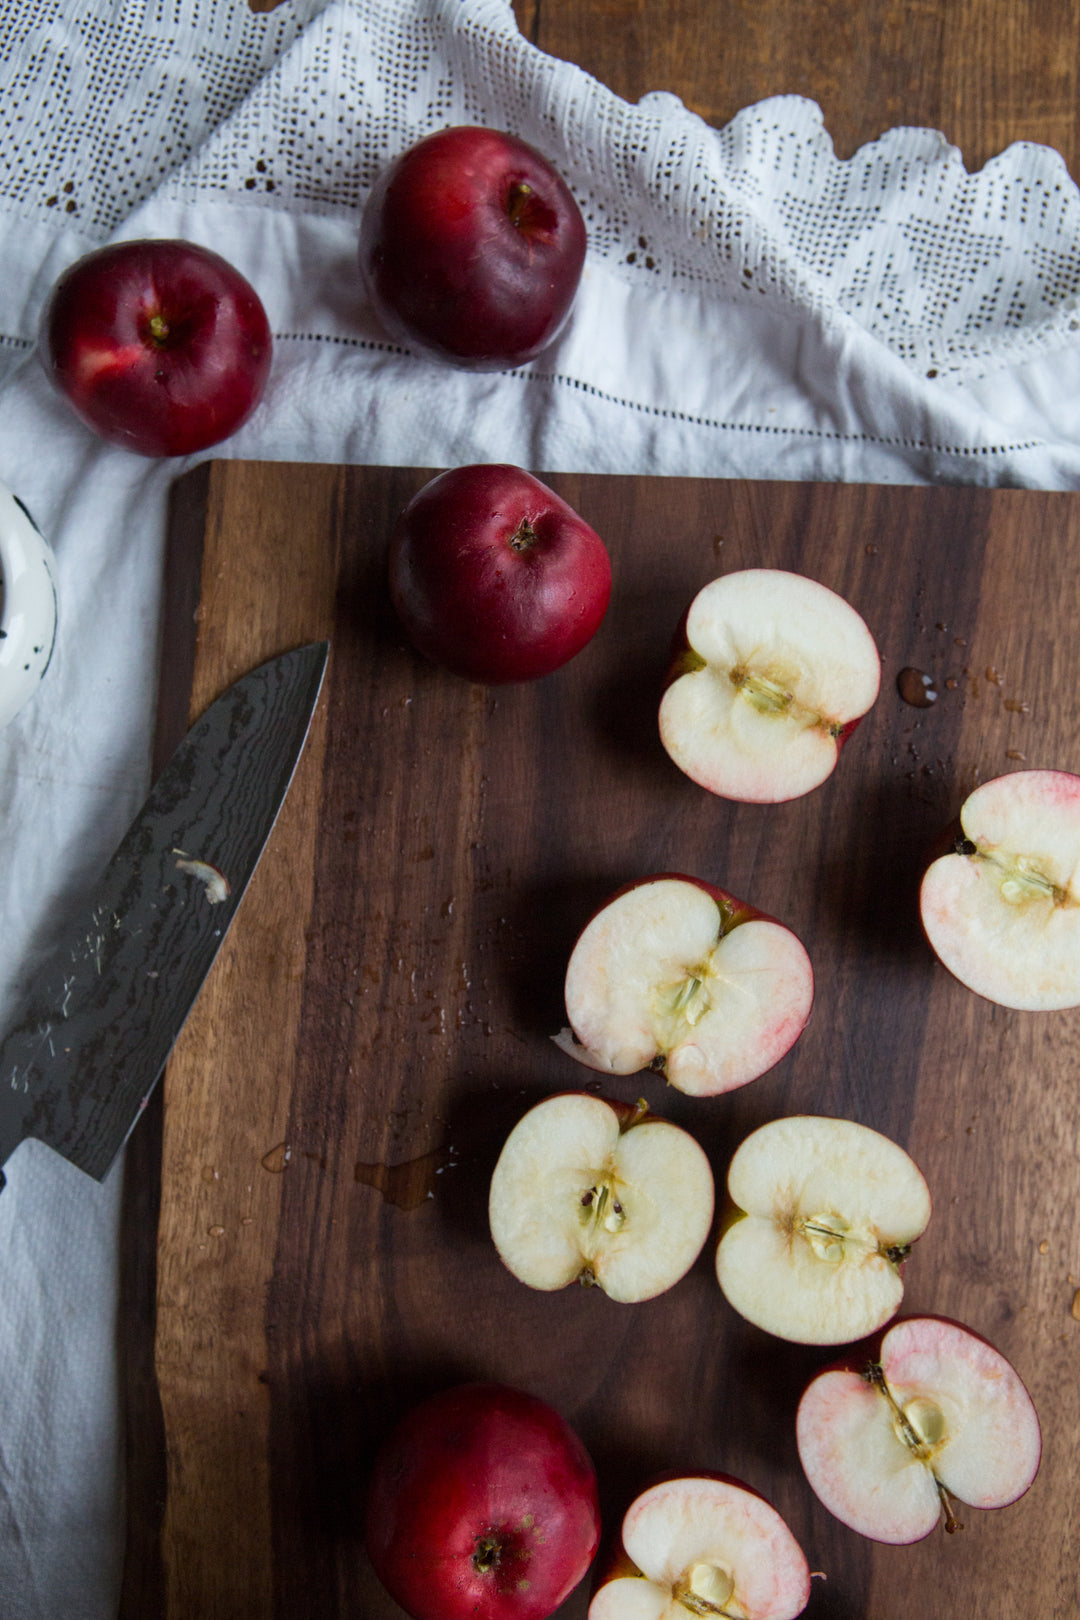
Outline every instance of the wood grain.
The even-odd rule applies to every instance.
[[[738,110],[771,95],[793,93],[817,100],[841,158],[896,125],[939,128],[961,151],[971,172],[1016,140],[1035,141],[1057,148],[1074,176],[1080,175],[1080,8],[1076,0],[869,0],[855,7],[844,0],[600,0],[515,0],[514,10],[521,31],[545,52],[583,67],[623,98],[635,102],[649,90],[671,90],[715,127],[723,126]]]
[[[330,632],[334,651],[317,725],[279,825],[166,1075],[157,1262],[157,1422],[133,1400],[133,1477],[165,1480],[164,1515],[134,1502],[125,1615],[180,1620],[401,1619],[367,1568],[358,1517],[372,1452],[394,1419],[422,1394],[458,1378],[484,1375],[527,1385],[571,1418],[597,1461],[609,1525],[641,1481],[662,1468],[719,1468],[745,1477],[783,1511],[816,1570],[811,1620],[881,1620],[969,1613],[973,1593],[1001,1614],[1073,1614],[1080,1605],[1072,1450],[1080,1413],[1072,1300],[1080,1273],[1074,1098],[1080,1014],[1009,1014],[969,994],[933,962],[917,928],[916,883],[928,849],[974,782],[1022,764],[1080,768],[1080,669],[1068,633],[1080,610],[1080,498],[1068,494],[568,476],[550,480],[610,541],[617,588],[599,637],[566,670],[528,687],[483,690],[426,666],[403,641],[385,593],[385,549],[392,518],[427,474],[414,470],[219,464],[189,475],[176,506],[173,594],[183,602],[170,654],[194,676],[193,712],[242,669],[286,645]],[[589,1081],[547,1038],[562,1023],[561,980],[574,935],[599,900],[627,877],[676,868],[715,879],[789,922],[807,942],[818,976],[814,1019],[795,1049],[772,1073],[724,1100],[687,1100],[646,1075],[611,1084],[693,1129],[721,1178],[735,1144],[764,1119],[799,1111],[856,1117],[906,1144],[929,1177],[936,1213],[908,1268],[908,1308],[955,1315],[992,1339],[1020,1367],[1044,1419],[1042,1476],[1024,1502],[908,1549],[875,1548],[832,1521],[808,1491],[795,1458],[792,1416],[805,1380],[828,1355],[772,1341],[733,1316],[716,1288],[709,1251],[671,1294],[632,1308],[580,1290],[541,1296],[516,1283],[495,1258],[486,1227],[486,1184],[506,1131],[535,1099]],[[864,612],[884,655],[883,693],[824,788],[787,806],[737,806],[709,797],[672,767],[657,741],[654,710],[672,631],[689,596],[718,570],[763,564],[801,570],[839,590]],[[926,669],[941,695],[930,710],[906,707],[894,684],[905,664]],[[563,1620],[585,1616],[584,1591],[564,1605]]]

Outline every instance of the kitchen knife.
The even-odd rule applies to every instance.
[[[219,696],[195,722],[156,783],[88,900],[33,990],[28,1010],[0,1047],[0,1166],[28,1136],[42,1141],[94,1178],[102,1179],[140,1116],[232,921],[288,789],[317,703],[329,647],[319,641],[285,653],[249,672]]]

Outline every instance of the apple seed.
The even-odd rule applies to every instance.
[[[694,1565],[672,1590],[673,1598],[691,1614],[704,1617],[716,1617],[720,1620],[744,1620],[741,1607],[737,1610],[728,1607],[734,1592],[734,1580],[726,1568],[711,1562],[702,1562]]]

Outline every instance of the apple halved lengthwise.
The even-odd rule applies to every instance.
[[[647,1068],[663,1074],[676,1089],[695,1096],[717,1095],[745,1084],[771,1069],[795,1043],[810,1015],[814,988],[813,969],[804,946],[790,929],[713,885],[681,874],[661,874],[630,883],[601,908],[578,937],[568,964],[564,992],[570,1027],[555,1038],[558,1045],[587,1066],[612,1074],[631,1074]]]
[[[737,1482],[716,1475],[668,1479],[647,1489],[633,1502],[621,1525],[623,1554],[596,1588],[588,1612],[588,1620],[673,1620],[688,1616],[728,1617],[732,1620],[792,1620],[804,1611],[809,1598],[810,1574],[806,1558],[781,1516],[760,1495]]]
[[[1080,1005],[1080,776],[1056,770],[1030,770],[1005,774],[981,785],[968,797],[961,810],[962,835],[954,849],[929,865],[920,888],[920,914],[926,937],[941,963],[968,988],[998,1005],[1021,1010],[1055,1010]]]
[[[680,1281],[700,1254],[712,1226],[715,1199],[712,1172],[704,1151],[688,1131],[650,1114],[644,1102],[634,1106],[578,1092],[551,1096],[528,1111],[511,1132],[496,1163],[489,1194],[489,1225],[500,1259],[519,1280],[536,1289],[553,1292],[575,1282],[597,1286],[613,1299],[627,1304],[656,1296]]]
[[[862,1535],[881,1542],[907,1544],[926,1537],[940,1520],[949,1532],[959,1528],[954,1503],[985,1509],[1007,1506],[1028,1491],[1038,1471],[1041,1452],[1040,1427],[1034,1405],[1016,1370],[996,1349],[970,1330],[941,1318],[917,1317],[895,1322],[885,1334],[876,1353],[821,1372],[808,1384],[797,1413],[797,1443],[802,1464],[811,1487],[832,1515]]]
[[[871,632],[855,608],[830,589],[802,575],[775,569],[748,569],[721,576],[705,586],[690,604],[659,712],[660,740],[684,774],[718,796],[745,802],[776,803],[802,796],[821,784],[834,769],[841,745],[876,699],[880,685],[880,658]]]
[[[792,1116],[771,1121],[751,1134],[738,1148],[728,1169],[728,1206],[716,1255],[717,1280],[727,1300],[743,1317],[769,1334],[792,1342],[823,1345],[853,1342],[880,1329],[898,1311],[903,1295],[902,1265],[911,1247],[927,1227],[931,1211],[930,1193],[921,1172],[904,1150],[883,1135],[854,1121],[820,1116]]]

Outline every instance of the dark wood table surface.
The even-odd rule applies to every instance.
[[[742,108],[773,94],[796,93],[818,101],[841,158],[898,124],[939,128],[961,151],[972,172],[1015,140],[1049,144],[1061,153],[1074,177],[1080,172],[1080,7],[1065,0],[848,0],[515,0],[514,9],[521,31],[544,51],[582,67],[631,102],[651,90],[671,90],[709,123],[720,127]]]

